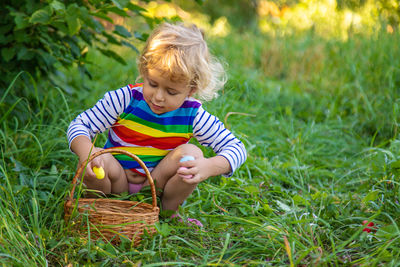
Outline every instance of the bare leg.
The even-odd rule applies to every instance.
[[[186,144],[178,147],[169,153],[154,169],[151,174],[153,178],[157,181],[156,186],[163,190],[162,199],[162,206],[164,210],[172,210],[176,211],[183,202],[193,191],[196,188],[197,184],[188,184],[182,181],[182,178],[176,174],[179,167],[178,163],[182,157],[186,155],[190,155],[196,158],[203,157],[203,153],[197,146],[190,144]]]
[[[188,184],[183,182],[181,177],[174,175],[167,183],[164,189],[164,192],[162,198],[162,205],[164,210],[172,210],[176,211],[178,208],[184,201],[194,190],[198,184]]]

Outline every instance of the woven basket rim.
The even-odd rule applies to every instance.
[[[143,206],[147,206],[144,208],[148,210],[148,212],[122,212],[108,211],[99,209],[93,210],[97,213],[101,213],[101,214],[117,216],[119,215],[124,216],[135,216],[139,215],[143,216],[157,214],[159,213],[159,208],[157,207],[153,208],[151,204],[143,202],[132,201],[128,200],[107,199],[103,199],[99,198],[100,199],[92,198],[80,198],[78,201],[78,205],[77,209],[83,207],[79,204],[85,204],[80,202],[80,200],[93,203],[97,202],[116,203],[123,203],[127,205],[132,204],[132,206],[139,206],[137,205]],[[65,204],[66,208],[73,208],[76,200],[77,199],[74,199],[75,201],[67,200]]]

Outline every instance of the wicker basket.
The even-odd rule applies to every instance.
[[[152,197],[152,205],[135,201],[95,198],[85,198],[75,199],[73,198],[76,185],[78,179],[81,175],[86,165],[82,165],[77,171],[72,181],[73,187],[67,200],[64,205],[65,220],[73,223],[74,229],[84,236],[89,236],[88,231],[90,228],[90,238],[96,240],[100,238],[115,244],[121,242],[121,236],[133,241],[135,246],[139,245],[142,235],[145,230],[152,235],[156,231],[154,224],[159,220],[159,209],[157,206],[157,202],[155,186],[152,178],[146,166],[136,155],[120,149],[110,148],[95,153],[89,158],[89,162],[96,157],[106,153],[115,153],[124,154],[136,160],[145,171],[148,180],[150,184]]]

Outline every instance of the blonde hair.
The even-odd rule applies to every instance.
[[[180,24],[163,23],[157,28],[153,32],[149,37],[138,61],[140,75],[144,77],[149,69],[156,69],[172,81],[177,82],[187,82],[190,87],[196,90],[195,93],[200,99],[208,101],[218,96],[217,91],[223,87],[226,81],[226,73],[220,61],[210,54],[202,32],[195,25],[187,26]]]

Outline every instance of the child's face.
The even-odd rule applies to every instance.
[[[144,77],[143,93],[144,99],[153,112],[157,114],[162,114],[167,112],[172,111],[180,107],[183,103],[186,97],[190,96],[194,93],[194,89],[191,89],[188,87],[186,82],[174,82],[170,81],[166,76],[162,76],[161,72],[156,69],[149,69],[147,73]]]

